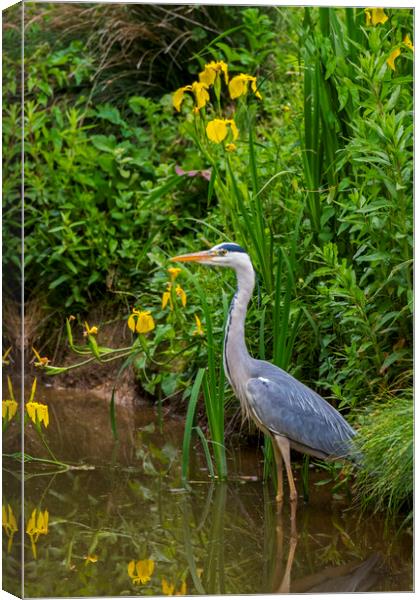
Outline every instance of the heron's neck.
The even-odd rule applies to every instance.
[[[248,304],[252,294],[255,282],[255,275],[251,264],[247,267],[236,270],[237,280],[237,290],[232,300],[226,325],[224,351],[225,372],[231,384],[238,393],[240,384],[247,379],[246,374],[250,359],[245,340],[245,322]]]

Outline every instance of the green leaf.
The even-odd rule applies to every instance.
[[[200,368],[196,375],[188,405],[185,424],[184,432],[182,456],[182,477],[183,481],[187,481],[188,472],[190,447],[196,407],[199,393],[205,371],[203,368]]]
[[[54,289],[66,281],[69,280],[70,276],[66,274],[63,274],[51,282],[48,287],[50,288],[48,289]]]
[[[94,135],[91,139],[94,146],[98,149],[104,152],[108,152],[113,154],[117,144],[114,135],[109,136],[101,135]]]
[[[88,343],[91,350],[95,357],[100,361],[101,357],[98,345],[96,340],[94,336],[92,335],[88,335]]]

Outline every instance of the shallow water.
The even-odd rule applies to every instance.
[[[186,489],[180,481],[180,455],[184,419],[164,416],[161,429],[157,412],[149,407],[119,406],[117,412],[119,440],[116,444],[111,433],[107,400],[92,395],[44,388],[37,391],[37,400],[49,403],[51,417],[46,440],[56,457],[79,468],[58,472],[48,464],[26,463],[24,514],[25,529],[35,508],[49,519],[47,531],[32,538],[25,533],[25,596],[30,597],[157,595],[170,591],[191,594],[257,594],[275,592],[412,591],[412,537],[405,529],[397,532],[399,523],[387,527],[381,518],[359,513],[344,495],[334,495],[329,485],[317,486],[316,482],[325,478],[325,472],[311,468],[310,502],[299,499],[297,519],[297,540],[290,537],[289,504],[278,511],[272,486],[262,484],[262,455],[256,448],[228,448],[230,481],[213,484],[208,478],[203,457],[198,445],[194,448],[191,481]],[[14,535],[9,553],[7,536],[3,535],[3,589],[17,593],[20,549],[19,532]],[[12,459],[5,459],[3,479],[3,506],[9,503],[19,523],[20,466]],[[48,456],[29,423],[25,437],[25,452],[33,457]],[[17,424],[13,423],[4,436],[5,452],[18,450]],[[138,572],[129,573],[130,561],[141,561]],[[299,484],[299,470],[296,462],[295,473]]]

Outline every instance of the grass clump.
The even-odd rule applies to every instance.
[[[356,486],[358,499],[363,507],[368,507],[376,511],[385,511],[389,517],[399,512],[407,512],[407,521],[412,515],[413,471],[413,422],[414,410],[412,396],[407,389],[398,398],[389,396],[387,401],[379,403],[373,408],[369,406],[369,411],[363,419],[359,431],[360,447],[364,456],[362,468],[356,474]]]

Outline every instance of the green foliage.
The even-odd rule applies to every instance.
[[[313,252],[311,259],[322,264],[306,280],[307,284],[318,278],[314,308],[318,318],[321,350],[320,384],[329,387],[341,404],[363,402],[367,390],[374,394],[391,383],[411,362],[412,330],[412,116],[413,102],[411,68],[412,50],[401,42],[409,24],[408,14],[397,10],[398,19],[390,18],[390,26],[356,27],[358,10],[348,9],[344,12],[320,8],[318,28],[312,21],[313,12],[306,11],[305,79],[318,68],[318,80],[310,79],[305,86],[313,104],[305,104],[305,151],[303,155],[307,187],[315,191],[308,194],[308,212],[319,243],[329,243]],[[394,73],[387,62],[395,43],[401,44],[401,54]],[[330,106],[322,103],[326,97],[337,100]],[[318,136],[315,142],[308,143],[314,130]]]
[[[63,306],[72,311],[83,309],[110,290],[126,289],[142,279],[142,269],[150,246],[169,238],[177,227],[176,210],[178,195],[164,211],[160,211],[162,195],[177,187],[185,202],[185,209],[190,212],[189,197],[196,195],[199,183],[185,182],[173,172],[174,162],[165,163],[170,140],[175,141],[176,128],[171,118],[171,111],[166,98],[159,103],[138,96],[128,97],[124,114],[109,104],[93,106],[85,95],[75,93],[78,85],[86,82],[92,72],[91,61],[81,53],[82,45],[73,41],[69,47],[54,52],[47,43],[42,45],[24,63],[28,73],[25,109],[25,268],[27,290],[33,291],[38,285],[48,289],[48,301],[54,306]],[[6,154],[5,171],[9,174],[4,192],[5,200],[4,224],[9,232],[19,226],[20,211],[17,202],[20,191],[19,144],[19,98],[12,85],[13,62],[9,61],[7,102],[5,112],[4,147],[12,150]],[[5,265],[17,263],[18,245],[10,244],[4,254]]]
[[[231,65],[237,65],[236,71],[241,72],[245,70],[255,73],[261,71],[268,59],[272,55],[276,37],[274,29],[274,11],[262,11],[257,8],[246,8],[241,11],[241,23],[231,30],[227,30],[215,38],[196,55],[202,67],[207,61],[203,60],[204,55],[209,55],[215,60],[223,59]],[[233,47],[232,40],[226,40],[230,33],[234,34],[235,47]]]

